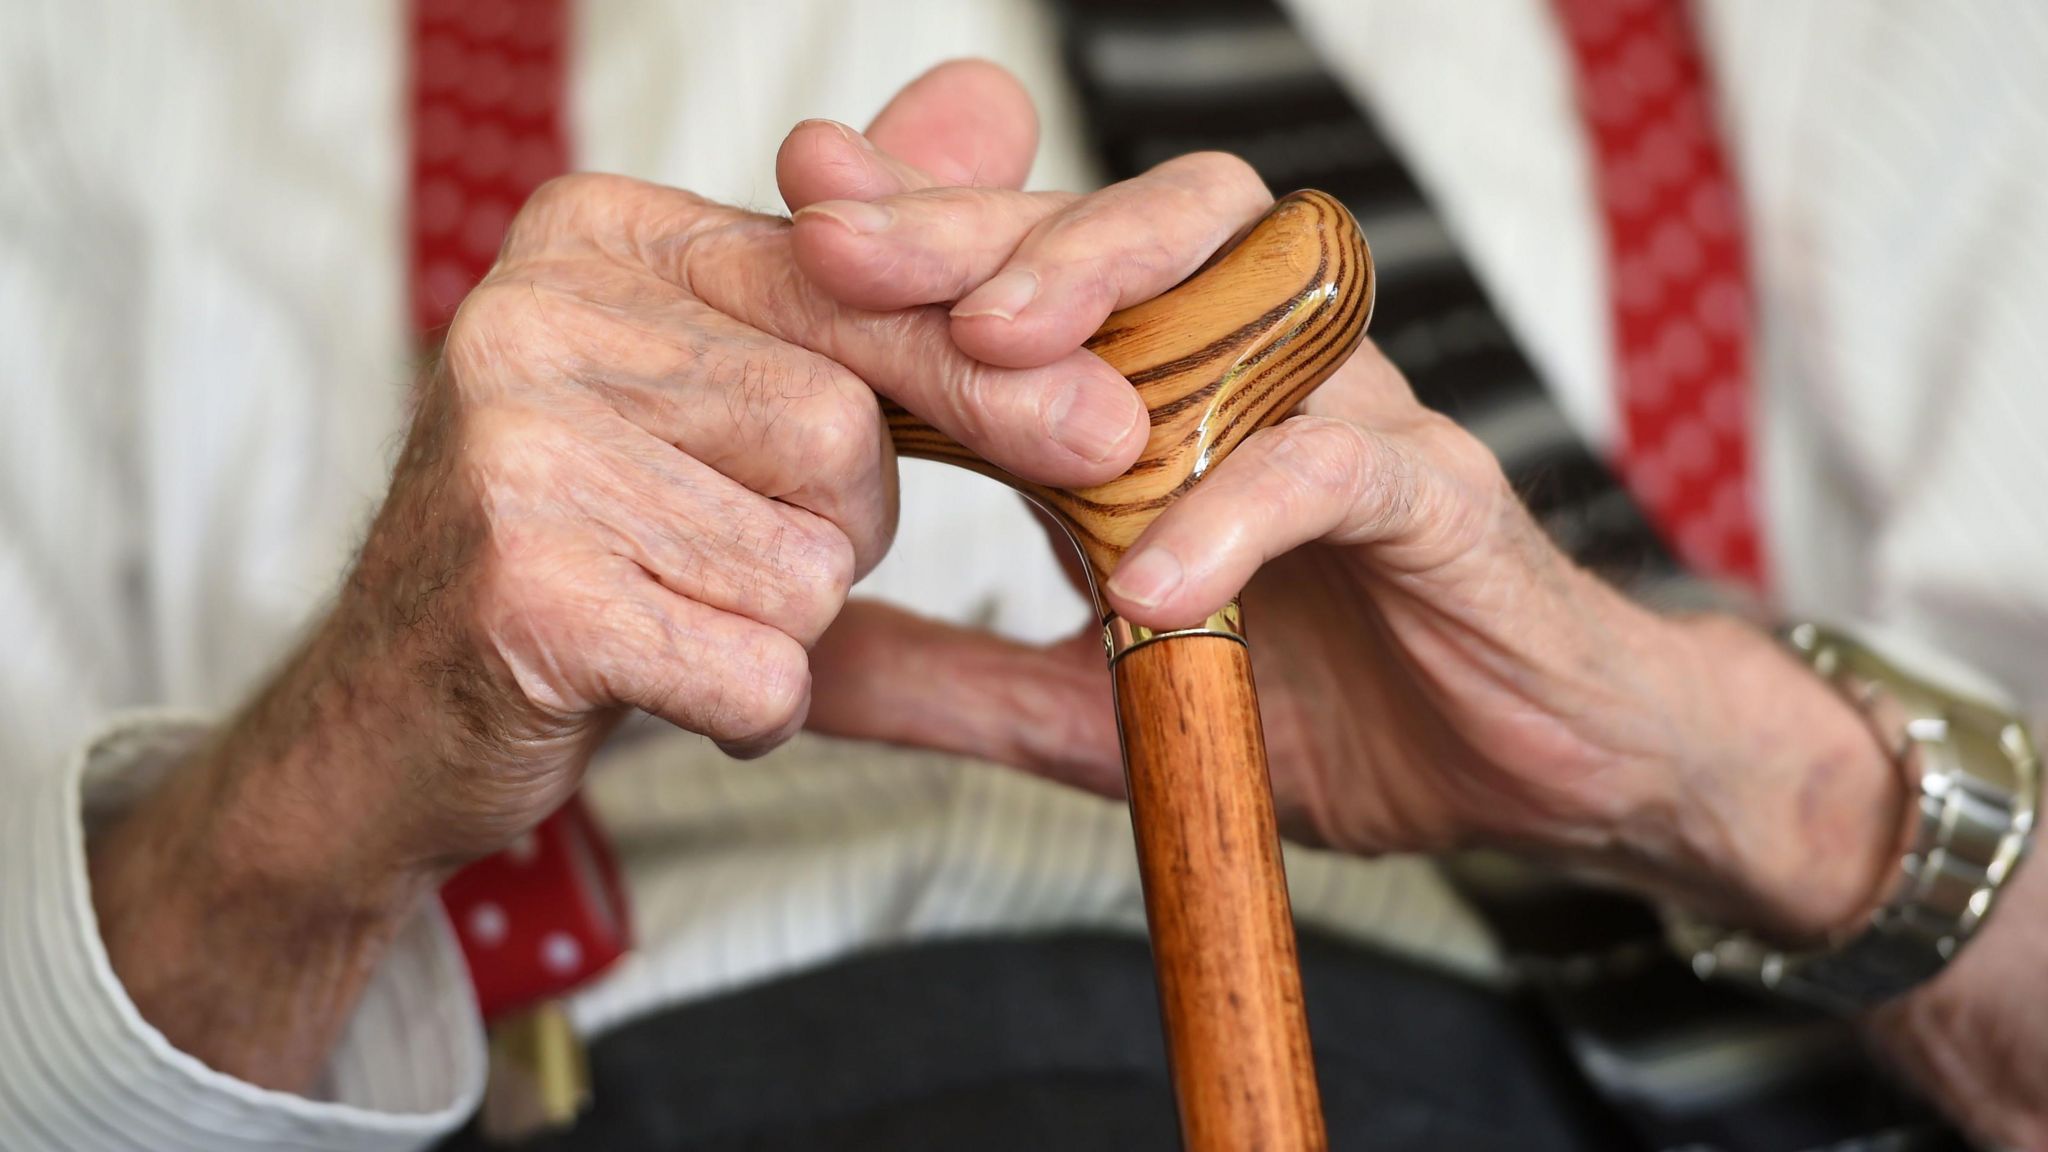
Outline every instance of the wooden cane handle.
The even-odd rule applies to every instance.
[[[1256,224],[1183,283],[1157,298],[1112,314],[1086,345],[1132,382],[1152,417],[1147,449],[1123,476],[1094,487],[1066,491],[1029,483],[990,465],[897,405],[883,404],[889,429],[899,455],[942,460],[995,477],[1031,497],[1065,526],[1081,550],[1098,589],[1131,543],[1160,512],[1254,431],[1281,420],[1350,355],[1365,332],[1374,296],[1372,264],[1362,235],[1345,207],[1327,194],[1305,190],[1280,199]]]
[[[1253,432],[1282,419],[1353,352],[1369,321],[1374,291],[1371,257],[1348,211],[1325,193],[1292,194],[1185,282],[1162,296],[1112,315],[1087,345],[1133,382],[1152,417],[1147,449],[1125,475],[1092,489],[1062,490],[1027,483],[996,469],[898,407],[884,409],[899,454],[949,461],[997,477],[1031,497],[1067,529],[1081,551],[1110,649],[1129,796],[1184,1145],[1195,1152],[1320,1150],[1326,1147],[1251,663],[1234,608],[1207,628],[1158,636],[1114,618],[1100,594],[1102,584],[1143,529]]]

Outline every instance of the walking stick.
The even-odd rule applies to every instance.
[[[1099,590],[1125,551],[1157,514],[1256,430],[1281,420],[1350,355],[1366,329],[1374,296],[1372,264],[1363,238],[1344,206],[1321,192],[1286,196],[1234,243],[1174,290],[1111,316],[1087,345],[1133,382],[1152,417],[1147,450],[1124,476],[1091,489],[1059,490],[1027,483],[989,465],[899,408],[886,409],[890,431],[899,454],[951,462],[997,478],[1031,497],[1063,526],[1081,551],[1111,664],[1129,796],[1167,1044],[1184,1144],[1194,1152],[1323,1149],[1326,1143],[1307,1031],[1293,930],[1247,641],[1235,602],[1196,628],[1157,633],[1114,616]]]

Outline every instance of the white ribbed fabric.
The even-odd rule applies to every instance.
[[[618,749],[590,791],[623,856],[638,925],[651,946],[621,964],[572,1003],[578,1025],[593,1032],[662,1004],[725,989],[863,947],[945,935],[1087,926],[1142,931],[1144,916],[1127,808],[1011,772],[928,754],[804,737],[760,762],[728,761],[706,742],[651,741]],[[1427,860],[1403,857],[1370,862],[1290,846],[1287,860],[1295,911],[1299,920],[1482,979],[1498,973],[1498,957],[1485,929]]]
[[[118,804],[188,749],[206,728],[183,717],[143,714],[111,730],[63,770],[14,784],[0,816],[0,1055],[0,1148],[15,1152],[67,1149],[205,1149],[221,1152],[413,1149],[462,1122],[480,1097],[484,1052],[465,967],[437,910],[427,910],[408,928],[363,995],[329,1076],[331,1102],[263,1090],[213,1071],[173,1047],[139,1015],[120,989],[100,944],[85,875],[85,814],[98,800]]]
[[[0,734],[0,1150],[19,1152],[420,1147],[457,1121],[476,1091],[476,1027],[444,925],[427,915],[392,950],[313,1100],[264,1092],[205,1071],[137,1019],[100,952],[83,867],[82,797],[115,805],[183,747],[190,724],[126,710],[162,704],[214,716],[234,707],[327,596],[380,490],[410,374],[401,289],[401,26],[395,1],[282,6],[249,0],[0,0]],[[1702,6],[1759,247],[1765,519],[1789,607],[1866,622],[1960,657],[2048,715],[2048,532],[2030,499],[2048,488],[2048,392],[2037,386],[2048,300],[2048,27],[2031,5],[1715,0]],[[805,739],[760,762],[729,764],[698,740],[647,724],[627,734],[598,768],[595,797],[621,838],[644,948],[574,1006],[586,1029],[873,944],[975,930],[1140,923],[1123,810],[984,766]],[[772,147],[798,116],[867,117],[904,78],[951,54],[997,57],[1049,99],[1040,182],[1072,186],[1088,179],[1046,16],[1032,0],[769,0],[747,5],[592,0],[580,5],[573,107],[582,161],[772,208]],[[1327,58],[1366,92],[1568,411],[1599,442],[1607,435],[1605,288],[1578,131],[1542,0],[1292,0]],[[864,590],[949,618],[1045,639],[1079,622],[1081,611],[1015,500],[978,477],[908,468],[900,543]],[[1498,963],[1486,934],[1424,861],[1361,862],[1298,851],[1289,862],[1302,918],[1482,975]]]

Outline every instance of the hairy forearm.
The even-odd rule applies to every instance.
[[[109,960],[139,1012],[175,1046],[215,1069],[265,1087],[301,1092],[315,1080],[384,951],[434,882],[431,868],[393,863],[363,793],[372,778],[368,729],[344,712],[348,694],[322,674],[322,641],[316,639],[241,716],[177,769],[147,799],[93,839],[89,860],[93,898]]]

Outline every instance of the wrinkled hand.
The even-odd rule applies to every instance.
[[[1397,370],[1368,344],[1291,419],[1257,434],[1147,530],[1107,586],[1108,601],[1127,618],[1158,628],[1192,625],[1243,590],[1282,816],[1295,836],[1348,851],[1436,850],[1479,843],[1526,849],[1692,899],[1709,910],[1791,933],[1806,934],[1850,920],[1879,875],[1891,787],[1866,731],[1830,691],[1747,628],[1726,619],[1667,620],[1642,610],[1560,554],[1525,510],[1489,450],[1453,422],[1421,406]],[[1170,288],[1271,202],[1251,174],[1229,158],[1197,155],[1084,199],[948,188],[814,204],[796,217],[796,251],[803,273],[841,301],[888,309],[951,302],[954,343],[988,363],[1030,368],[1072,353],[1110,311]],[[847,615],[816,654],[822,688],[811,722],[824,731],[961,752],[1013,764],[1114,796],[1122,787],[1106,673],[1092,628],[1069,644],[1039,650],[865,606]],[[1816,866],[1811,845],[1841,844]]]
[[[386,501],[331,613],[255,702],[92,847],[93,892],[111,960],[140,1010],[178,1046],[223,1070],[289,1088],[312,1077],[388,936],[447,868],[505,844],[560,804],[617,718],[637,707],[748,755],[787,739],[802,722],[811,692],[807,650],[840,610],[850,584],[884,553],[895,525],[894,463],[875,397],[880,392],[1016,473],[1060,485],[1103,481],[1126,469],[1145,441],[1144,412],[1129,385],[1091,353],[1075,350],[1022,367],[991,366],[954,347],[943,308],[876,309],[836,301],[798,272],[790,222],[721,206],[685,192],[615,177],[575,176],[549,183],[519,213],[491,275],[461,306],[418,407]],[[1021,182],[1034,144],[1035,117],[1017,82],[987,64],[942,67],[913,84],[879,117],[870,140],[825,123],[800,127],[787,151],[807,163],[789,199],[907,193],[943,182]]]
[[[1520,850],[1796,943],[1861,926],[1897,865],[1906,791],[1856,711],[1748,623],[1723,617],[1658,618],[1562,556],[1528,515],[1489,453],[1467,433],[1421,407],[1399,374],[1369,343],[1290,420],[1254,436],[1149,528],[1106,590],[1119,613],[1154,628],[1193,624],[1242,590],[1280,810],[1294,836],[1355,853],[1489,845]],[[870,196],[877,213],[834,202],[798,216],[797,253],[804,271],[837,298],[884,306],[959,299],[951,327],[957,345],[990,363],[1030,366],[1069,353],[1110,308],[1164,288],[1265,204],[1231,166],[1211,156],[1168,165],[1142,186],[1073,201],[940,189]],[[1051,648],[1025,646],[874,605],[852,605],[813,654],[819,689],[811,724],[826,731],[978,755],[1114,796],[1122,785],[1108,678],[1095,628]],[[2048,953],[2048,869],[2022,867],[2001,913],[1942,976],[1870,1015],[1873,1039],[1915,1083],[1987,1144],[2048,1149],[2040,1067],[2048,1026],[2023,990]],[[1173,173],[1195,177],[1191,189],[1170,189]]]
[[[491,849],[553,809],[578,782],[580,767],[624,708],[644,709],[746,756],[780,744],[801,725],[810,692],[807,650],[839,611],[851,583],[883,555],[895,524],[894,469],[874,393],[890,397],[1007,468],[1055,483],[1095,481],[1121,472],[1143,443],[1142,409],[1126,383],[1092,354],[1072,348],[1024,368],[990,367],[953,347],[943,311],[836,302],[797,273],[789,222],[724,207],[680,191],[611,176],[571,176],[543,187],[516,218],[496,267],[457,313],[391,489],[341,606],[335,645],[325,658],[403,725],[376,720],[405,783],[392,792],[387,823],[408,850],[462,857]],[[950,81],[953,100],[1011,91],[1001,75],[970,67]],[[908,162],[890,160],[887,174],[906,190],[935,179]],[[843,154],[866,146],[847,132],[804,145]],[[898,114],[931,116],[932,92],[909,92]],[[943,157],[927,125],[898,131]],[[869,186],[875,174],[841,171],[839,182]]]

